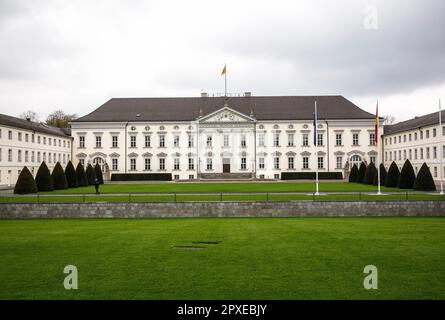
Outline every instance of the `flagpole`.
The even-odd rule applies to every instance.
[[[316,171],[316,190],[315,195],[319,196],[319,184],[318,165],[318,150],[317,131],[316,132],[317,124],[317,117],[318,119],[317,110],[317,101],[315,101],[315,105],[314,122],[314,140],[316,155],[316,165],[315,163]]]
[[[380,195],[381,195],[381,191],[380,172],[380,152],[379,141],[380,143],[379,134],[379,126],[378,105],[378,101],[377,99],[376,116],[376,133],[375,131],[376,136],[375,139],[377,147],[377,162],[378,180],[378,190],[377,194]]]
[[[441,107],[441,101],[439,98],[439,132],[440,152],[439,151],[440,158],[440,194],[442,195],[444,194],[443,185],[443,150],[442,141],[443,131],[442,126]]]

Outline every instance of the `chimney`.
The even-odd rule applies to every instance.
[[[29,123],[31,120],[31,118],[30,117],[26,117],[26,119]]]
[[[251,92],[250,91],[246,91],[245,93],[244,91],[244,97],[251,97]]]
[[[204,98],[208,97],[208,93],[205,92],[201,92],[201,97]]]

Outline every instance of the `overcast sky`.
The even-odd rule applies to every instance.
[[[198,96],[201,91],[224,92],[224,81],[220,74],[223,64],[227,63],[229,92],[251,91],[255,95],[342,95],[372,113],[378,98],[380,114],[391,114],[400,120],[438,110],[438,98],[445,100],[445,0],[403,0],[350,0],[252,1],[228,0],[220,1],[64,0],[0,0],[0,113],[15,115],[27,110],[36,110],[42,120],[52,111],[60,108],[69,113],[86,114],[113,97]]]

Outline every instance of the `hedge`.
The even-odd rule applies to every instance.
[[[88,164],[86,171],[86,174],[88,185],[94,185],[95,183],[96,176],[95,171],[91,165],[92,164]]]
[[[88,184],[87,178],[83,165],[79,162],[76,168],[76,173],[78,184],[79,187],[83,186],[87,186]]]
[[[393,161],[390,166],[386,177],[385,186],[388,187],[397,187],[398,185],[399,176],[400,174],[399,169],[394,161]]]
[[[422,167],[420,169],[416,178],[413,186],[414,190],[423,191],[436,191],[436,187],[432,176],[429,167],[425,164],[427,163],[423,163]]]
[[[46,191],[53,191],[54,189],[53,180],[50,172],[45,162],[42,162],[37,172],[35,180],[37,187],[39,192]]]
[[[365,174],[366,172],[366,168],[367,168],[364,162],[363,161],[360,165],[357,176],[356,182],[359,183],[363,183]]]
[[[399,178],[398,184],[398,188],[403,189],[412,189],[415,181],[416,177],[415,173],[410,161],[407,159],[404,164],[400,173]]]
[[[316,178],[316,173],[314,172],[283,172],[281,175],[281,180],[315,180]],[[319,172],[318,175],[320,180],[342,180],[343,176],[342,172]]]
[[[356,182],[357,180],[358,172],[358,168],[356,164],[354,164],[349,175],[349,182]]]
[[[33,176],[27,167],[25,166],[21,171],[21,172],[15,185],[14,192],[14,194],[24,194],[37,193],[38,191],[37,185],[33,177]]]
[[[112,174],[111,177],[111,181],[149,181],[153,180],[160,181],[171,181],[172,179],[172,174],[170,173],[132,173],[128,174],[121,173],[123,174]]]
[[[94,168],[96,176],[96,177],[99,181],[99,184],[104,184],[103,175],[102,171],[100,166],[96,163],[95,167]]]
[[[381,186],[385,186],[386,180],[387,172],[383,164],[380,164],[380,184]],[[376,170],[373,182],[373,184],[377,186],[378,184],[378,174],[377,170]]]
[[[377,173],[377,169],[374,164],[375,163],[371,162],[366,169],[365,175],[363,181],[364,184],[368,184],[369,185],[373,184],[375,174]]]
[[[68,187],[71,188],[77,188],[78,186],[77,174],[71,161],[69,161],[65,169],[65,175],[67,179]]]
[[[68,183],[63,169],[59,162],[57,162],[54,168],[52,173],[52,177],[53,181],[54,189],[68,189]]]

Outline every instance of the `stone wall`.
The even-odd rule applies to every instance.
[[[172,217],[291,217],[342,216],[445,216],[445,201],[333,201],[329,202],[291,201],[287,202],[175,202],[153,203],[47,203],[33,204],[0,204],[0,218],[83,218],[149,218]]]

